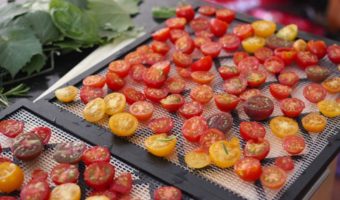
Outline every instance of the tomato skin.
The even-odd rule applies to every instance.
[[[52,132],[50,128],[46,127],[42,127],[44,126],[40,127],[36,127],[32,130],[29,132],[32,132],[39,136],[41,140],[44,145],[48,144],[49,140],[50,140],[51,134]]]
[[[146,98],[152,101],[157,103],[161,101],[160,100],[164,99],[164,98],[169,95],[168,94],[169,92],[167,88],[160,88],[162,89],[152,88],[147,87],[144,89],[144,93],[146,97]]]
[[[293,159],[289,156],[285,156],[283,157],[279,157],[275,159],[275,165],[286,171],[290,171],[294,169],[294,163]]]
[[[278,189],[282,187],[285,184],[287,176],[286,172],[280,168],[276,166],[270,166],[268,167],[264,167],[262,171],[262,174],[260,178],[262,185],[268,188],[273,189]],[[275,177],[275,179],[273,178],[270,177]]]
[[[114,191],[120,194],[126,194],[130,193],[130,192],[132,188],[132,177],[131,173],[127,172],[125,173],[124,173],[115,178],[113,185],[110,188],[111,191]]]
[[[133,115],[139,120],[142,121],[146,121],[152,117],[154,111],[154,107],[153,107],[152,103],[145,101],[138,101],[134,103],[129,107],[129,112]]]
[[[163,85],[166,80],[166,76],[163,71],[155,68],[148,68],[143,75],[143,80],[145,84],[149,87],[155,88],[159,88]]]
[[[207,16],[211,16],[215,14],[216,10],[216,8],[211,6],[205,5],[201,6],[198,10],[198,12],[202,15]]]
[[[48,183],[45,181],[40,181],[36,182],[30,182],[22,188],[21,192],[20,193],[20,199],[23,200],[29,200],[33,199],[42,200],[48,200],[51,192]]]
[[[135,64],[137,65],[132,65],[131,69],[130,70],[130,76],[134,81],[138,82],[143,81],[143,74],[146,70],[146,67],[144,65],[140,64]]]
[[[257,122],[241,122],[240,125],[240,134],[243,139],[247,141],[249,140],[253,140],[257,141],[264,138],[266,134],[266,131],[263,125]]]
[[[249,56],[248,53],[242,51],[240,52],[235,52],[233,56],[233,61],[235,64],[236,65],[237,65],[244,59]]]
[[[175,49],[178,51],[182,52],[186,54],[190,54],[194,51],[195,47],[195,45],[192,39],[190,38],[192,37],[184,36],[176,40],[175,45]]]
[[[301,51],[297,53],[297,56],[296,61],[299,67],[303,69],[304,69],[309,66],[313,65],[317,65],[318,61],[318,57],[315,55],[307,51]]]
[[[209,84],[213,81],[214,77],[214,74],[209,72],[203,71],[196,71],[191,73],[191,77],[194,82],[201,84]]]
[[[215,103],[218,109],[225,112],[229,112],[235,109],[237,106],[240,100],[237,96],[230,94],[225,93],[223,94],[218,94],[214,96]]]
[[[311,52],[312,53],[317,56],[318,59],[320,59],[324,57],[326,55],[327,51],[327,47],[324,41],[319,40],[313,41],[315,40],[310,40],[309,42],[308,40],[307,46],[307,50]]]
[[[153,41],[150,45],[153,51],[153,52],[158,53],[164,55],[166,55],[170,49],[170,48],[165,42],[157,41]]]
[[[254,35],[254,31],[253,27],[249,24],[240,24],[236,26],[233,29],[233,33],[241,39],[239,40],[243,40]]]
[[[165,133],[169,133],[173,127],[173,120],[171,118],[167,117],[160,117],[162,118],[157,118],[150,121],[148,125],[149,128],[156,134]]]
[[[1,120],[0,123],[0,133],[10,138],[14,138],[23,132],[24,128],[24,122],[22,121],[10,119],[6,120]]]
[[[305,73],[306,73],[308,79],[315,82],[321,82],[325,80],[330,74],[330,70],[329,72],[328,68],[317,65],[313,65],[315,66],[310,66],[305,69]]]
[[[266,119],[271,115],[274,109],[274,105],[273,101],[269,98],[264,96],[254,96],[245,101],[244,106],[244,110],[248,117],[254,120],[259,121]]]
[[[176,15],[177,17],[181,17],[185,18],[188,22],[192,20],[194,18],[195,14],[195,12],[192,6],[188,4],[186,5],[177,6],[176,11]]]
[[[122,90],[122,92],[124,95],[126,99],[126,102],[131,105],[132,104],[135,102],[140,101],[144,101],[146,98],[142,92],[138,91],[137,90],[133,88],[127,87]]]
[[[332,62],[336,64],[340,64],[340,46],[339,46],[335,44],[332,45],[327,48],[327,53],[328,57]]]
[[[210,56],[206,56],[204,57],[203,57],[198,60],[191,65],[191,70],[194,71],[209,71],[211,69],[213,62],[212,57]]]
[[[220,43],[214,42],[208,42],[204,44],[202,44],[200,48],[202,53],[206,56],[211,56],[213,58],[217,57],[220,53],[221,52],[222,46]]]
[[[207,121],[206,123],[205,119],[199,116],[194,116],[196,117],[193,117],[184,121],[182,128],[182,133],[185,139],[189,141],[190,142],[199,142],[201,136],[208,128]]]
[[[280,106],[281,110],[285,116],[293,118],[298,117],[302,111],[305,107],[305,106],[304,102],[299,99],[295,98],[286,98],[280,102]]]
[[[218,19],[215,18],[210,20],[210,30],[216,37],[220,37],[220,36],[224,35],[224,34],[226,31],[228,27],[228,24],[225,22],[219,19]]]
[[[99,88],[103,88],[105,84],[105,77],[104,77],[100,75],[89,75],[91,76],[87,76],[82,82],[84,86],[94,87]]]
[[[251,70],[256,70],[258,69],[260,64],[259,60],[255,57],[254,56],[250,56],[248,57],[247,57],[242,60],[237,64],[237,68],[240,73],[246,73],[250,71]]]
[[[252,70],[248,72],[246,76],[247,76],[247,83],[249,87],[253,87],[252,88],[261,86],[266,80],[267,76],[265,72],[264,71],[256,70]]]
[[[237,95],[241,94],[245,90],[247,86],[247,82],[244,78],[234,77],[229,79],[224,82],[223,87],[224,91],[230,94]]]
[[[111,158],[110,152],[108,148],[99,146],[94,146],[84,151],[81,158],[85,165],[89,165],[96,162],[109,162]]]
[[[182,78],[176,77],[172,77],[168,79],[165,83],[166,87],[170,93],[174,94],[178,94],[182,93],[185,89],[186,83]]]
[[[191,102],[187,102],[179,109],[179,113],[185,118],[188,119],[195,116],[200,116],[202,114],[203,110],[203,108],[201,104],[197,102],[193,101]]]
[[[322,84],[323,88],[324,88],[330,93],[331,93],[335,94],[340,92],[340,77],[333,77],[331,78],[330,78],[322,82]]]
[[[110,164],[111,163],[101,162],[96,162],[98,163],[93,163],[85,168],[84,176],[84,180],[86,184],[87,185],[95,190],[105,190],[112,184],[115,173],[115,167]]]
[[[55,166],[54,166],[51,172],[51,178],[53,182],[57,185],[60,185],[66,183],[75,183],[78,181],[79,175],[78,167],[76,165],[64,164],[59,164]]]
[[[306,130],[311,133],[320,133],[325,129],[327,124],[327,120],[325,117],[318,113],[310,113],[303,117],[301,121],[304,128]]]
[[[165,21],[166,26],[171,29],[182,29],[182,30],[184,29],[187,22],[186,18],[180,17],[173,17],[175,18],[170,18]]]
[[[294,135],[289,135],[283,138],[283,142],[282,144],[284,149],[289,153],[295,155],[300,153],[304,150],[305,146],[305,141],[303,137],[302,136]]]
[[[2,174],[2,179],[0,183],[0,190],[4,193],[9,193],[19,189],[23,183],[24,179],[24,174],[22,169],[17,165],[13,163],[7,162],[3,162],[1,163],[0,164],[0,174]]]
[[[262,169],[260,161],[254,158],[249,157],[245,157],[237,161],[235,165],[234,166],[234,170],[237,175],[242,179],[246,181],[251,181],[249,182],[255,181],[260,178],[262,171]]]
[[[162,186],[154,191],[154,200],[181,200],[182,198],[182,192],[178,189],[172,186]]]
[[[266,59],[271,58],[269,57],[273,56],[274,52],[269,48],[265,47],[263,47],[258,49],[254,52],[254,56],[262,63],[264,63]]]
[[[191,56],[187,54],[183,53],[179,51],[177,51],[173,53],[172,56],[173,62],[177,65],[175,66],[182,67],[188,67],[192,64],[193,60]]]
[[[124,87],[125,83],[124,79],[120,78],[116,73],[112,72],[108,72],[106,75],[106,83],[109,89],[113,91],[116,91],[122,89]]]
[[[224,133],[217,129],[213,128],[210,128],[206,130],[200,137],[199,143],[201,148],[206,151],[208,151],[211,145],[218,141],[225,140],[226,138],[224,134]]]
[[[213,91],[211,87],[207,85],[199,85],[192,89],[191,88],[190,95],[191,99],[192,99],[202,104],[206,104],[210,102],[210,101],[213,97]]]
[[[116,73],[119,77],[123,78],[127,76],[129,73],[130,67],[131,65],[127,62],[124,60],[118,60],[111,62],[109,65],[109,71],[112,72]]]
[[[295,72],[291,71],[288,71],[284,72],[284,71],[280,73],[278,77],[278,80],[280,84],[285,85],[291,87],[295,86],[298,82],[299,81],[299,77]]]
[[[203,17],[198,17],[196,18],[190,22],[190,26],[193,31],[197,32],[207,30],[209,30],[209,20],[207,18]]]
[[[292,62],[296,60],[297,52],[292,48],[276,48],[274,52],[275,56],[276,56],[282,59],[284,62],[286,66],[292,64]]]
[[[224,21],[228,23],[230,23],[234,20],[235,16],[236,15],[234,11],[226,8],[222,8],[224,9],[220,9],[216,11],[216,18]]]
[[[262,94],[260,90],[258,89],[254,89],[254,88],[252,89],[248,89],[244,91],[244,92],[239,95],[241,96],[239,96],[241,100],[245,101],[247,100],[251,97],[255,96],[260,95]]]
[[[220,75],[224,80],[234,77],[238,76],[240,73],[236,67],[232,66],[220,66],[218,69]]]
[[[247,157],[256,158],[254,159],[262,160],[266,158],[269,153],[270,149],[270,144],[267,139],[260,138],[256,140],[248,140],[244,148],[244,156]]]
[[[264,63],[264,68],[265,66],[266,70],[274,74],[278,74],[279,73],[283,70],[285,66],[284,62],[280,57],[276,56],[272,56],[272,57],[267,58]]]
[[[306,85],[303,90],[303,94],[305,98],[309,101],[313,103],[317,103],[321,101],[326,98],[327,92],[320,84],[315,83],[311,83],[307,85]]]
[[[185,102],[185,101],[182,95],[178,94],[172,94],[168,96],[160,101],[161,104],[163,108],[164,108],[170,112],[176,112]]]
[[[152,34],[153,39],[158,41],[165,42],[170,36],[170,29],[166,27],[167,28],[163,28],[156,31]]]
[[[283,85],[275,83],[274,83],[269,86],[270,93],[273,94],[271,95],[277,99],[284,99],[289,97],[292,91],[292,89],[290,87]]]
[[[222,46],[224,50],[229,51],[236,51],[239,47],[241,42],[239,38],[236,35],[232,34],[225,34],[225,35],[219,38],[219,42]]]

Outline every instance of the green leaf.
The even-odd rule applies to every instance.
[[[153,7],[152,10],[152,16],[156,19],[167,19],[172,17],[176,15],[176,11],[175,8],[167,7]]]
[[[128,13],[124,12],[126,11],[120,7],[117,3],[112,0],[88,0],[88,6],[89,10],[88,13],[95,17],[96,20],[100,27],[101,28],[105,30],[113,30],[119,32],[125,31],[129,29],[131,27],[133,27],[133,23]]]
[[[86,9],[87,7],[87,1],[85,0],[66,0],[69,2],[73,4],[82,9]]]
[[[50,5],[50,12],[54,23],[62,33],[71,38],[85,43],[95,43],[99,41],[99,37],[97,33],[97,26],[96,22],[93,17],[71,3],[64,0],[51,0]]]
[[[17,27],[9,27],[0,29],[0,66],[5,69],[9,71],[13,78],[26,64],[30,62],[31,58],[35,55],[42,54],[42,45],[36,37],[31,29],[28,29],[24,27]]]
[[[25,72],[30,75],[34,72],[38,72],[42,69],[46,62],[46,58],[45,55],[41,54],[37,54],[32,57],[29,63],[28,63],[23,67],[21,71]]]
[[[115,0],[119,5],[122,9],[124,9],[125,12],[130,14],[131,15],[137,14],[139,12],[139,8],[138,6],[141,1],[142,0]]]
[[[0,28],[5,26],[7,24],[13,19],[18,16],[24,14],[28,11],[28,9],[23,7],[19,4],[13,3],[8,3],[10,4],[5,4],[1,7],[0,8]]]
[[[65,41],[55,42],[54,45],[55,46],[59,48],[66,50],[72,50],[76,51],[81,52],[81,48],[86,48],[93,47],[94,44],[85,44],[78,41],[70,40],[63,40]]]

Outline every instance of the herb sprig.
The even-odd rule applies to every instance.
[[[13,97],[21,97],[27,95],[27,93],[30,89],[30,88],[23,84],[19,84],[19,85],[5,92],[5,89],[2,87],[0,87],[0,107],[7,107],[9,104],[8,98]]]

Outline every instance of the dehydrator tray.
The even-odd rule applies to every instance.
[[[116,148],[121,148],[139,156],[135,160],[130,161],[144,170],[192,195],[198,199],[296,199],[301,199],[308,191],[340,150],[340,117],[328,118],[327,128],[321,134],[313,135],[307,133],[302,127],[301,118],[311,112],[318,112],[316,105],[308,102],[303,96],[302,91],[304,86],[309,83],[304,72],[295,66],[286,68],[296,72],[301,79],[291,95],[305,101],[306,107],[298,119],[300,134],[306,139],[306,148],[301,155],[293,156],[295,163],[295,169],[288,174],[287,182],[284,187],[278,190],[272,190],[262,187],[259,181],[252,183],[243,181],[237,177],[232,168],[222,169],[212,166],[199,170],[192,170],[186,167],[184,160],[184,154],[198,146],[188,143],[181,135],[181,129],[184,119],[176,114],[170,114],[158,105],[155,105],[154,118],[165,116],[171,117],[174,121],[174,127],[171,133],[177,136],[178,142],[175,153],[166,159],[160,159],[148,154],[144,148],[143,143],[146,137],[153,133],[141,122],[135,135],[126,139],[120,139],[112,135],[107,127],[108,117],[94,125],[83,120],[82,111],[85,105],[78,99],[72,103],[64,104],[57,101],[53,92],[46,96],[44,104],[51,104],[54,110],[60,110],[64,115],[82,125],[98,127],[97,131],[102,133],[94,138],[110,135]],[[86,76],[94,74],[105,74],[109,63],[121,58],[141,45],[150,43],[152,32],[162,27],[162,25],[152,30],[122,50],[99,63],[66,84],[67,85],[74,85],[78,88],[82,88],[82,81]],[[281,146],[281,141],[271,134],[268,124],[270,119],[262,122],[267,130],[266,139],[270,141],[271,151],[267,158],[261,163],[265,166],[271,165],[276,157],[287,155]],[[217,73],[218,67],[224,64],[233,64],[232,55],[224,52],[214,61],[214,67],[209,71],[217,75],[211,85],[215,92],[223,91],[222,85],[223,81]],[[234,119],[231,135],[241,138],[238,132],[240,122],[249,120],[240,107],[231,113]],[[260,87],[262,94],[271,97],[268,88],[270,84],[277,81],[277,77],[272,75],[267,77],[266,83]],[[334,76],[340,76],[336,66],[325,57],[320,61],[320,65],[327,66]],[[239,13],[234,21],[230,26],[229,30],[238,23],[251,23],[254,19]],[[329,45],[337,42],[300,32],[299,37],[306,40],[315,39],[322,39]],[[204,118],[219,111],[211,101],[205,108],[203,114]],[[128,77],[125,85],[142,91],[144,86]],[[186,100],[190,100],[189,91],[197,84],[191,81],[187,81],[185,90],[183,94]],[[282,115],[278,105],[278,101],[274,100],[275,109],[271,117]],[[168,76],[174,76],[176,72],[173,66]],[[325,98],[331,99],[336,98],[336,95],[329,95]],[[199,53],[193,52],[194,57],[200,57]],[[130,159],[125,155],[121,154],[122,159]],[[119,144],[114,142],[120,140]]]

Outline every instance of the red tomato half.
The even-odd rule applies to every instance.
[[[173,120],[171,118],[167,117],[163,117],[161,118],[157,118],[152,120],[148,125],[149,128],[156,134],[165,133],[169,133],[173,127]]]
[[[185,26],[187,22],[186,18],[180,17],[176,17],[168,19],[165,22],[166,26],[171,29],[184,29]]]
[[[240,73],[236,67],[234,66],[220,66],[218,69],[219,73],[224,80],[234,77],[238,76]]]
[[[303,137],[298,135],[290,135],[283,138],[283,142],[282,144],[284,149],[289,153],[295,155],[300,153],[304,150],[305,146],[305,141]]]
[[[286,172],[280,168],[276,166],[271,166],[267,167],[264,167],[262,171],[262,174],[260,178],[262,185],[271,189],[276,189],[280,188],[285,184],[287,176]]]
[[[159,88],[163,85],[166,80],[166,76],[164,72],[162,70],[155,68],[148,68],[143,75],[143,80],[145,84],[149,87],[155,88]]]
[[[87,76],[82,82],[84,86],[94,87],[99,88],[103,88],[105,84],[105,77],[104,77],[100,75],[89,75],[91,76]]]
[[[237,67],[241,74],[242,73],[246,73],[250,71],[251,70],[256,70],[258,69],[260,64],[259,60],[256,57],[252,56],[248,56],[250,57],[243,58],[237,65]]]
[[[184,36],[176,40],[175,45],[176,50],[182,52],[186,54],[191,54],[195,48],[195,45],[193,41],[190,37],[186,36]]]
[[[177,39],[178,39],[184,36],[188,36],[189,38],[189,34],[183,30],[177,29],[172,29],[174,30],[170,30],[170,39],[172,43],[175,43]]]
[[[196,18],[190,22],[190,26],[193,31],[197,32],[205,30],[209,30],[209,20],[207,18],[203,17],[199,17],[197,18]]]
[[[326,55],[327,51],[327,47],[324,41],[319,40],[313,41],[315,40],[310,40],[309,42],[308,40],[307,47],[308,51],[309,51],[318,57],[318,59],[320,59],[324,57]]]
[[[241,122],[240,125],[240,134],[243,139],[247,141],[248,140],[253,140],[257,141],[264,138],[266,134],[266,131],[263,125],[257,122]]]
[[[158,53],[164,55],[166,55],[170,49],[170,48],[167,43],[159,41],[153,41],[150,45],[153,51],[153,52]]]
[[[144,55],[139,52],[132,52],[128,54],[124,57],[124,60],[131,65],[142,64],[144,61]]]
[[[124,87],[125,83],[124,79],[123,79],[116,74],[117,73],[112,72],[108,72],[106,75],[106,83],[109,89],[113,91],[116,91],[122,89]]]
[[[46,127],[37,127],[32,130],[29,132],[33,132],[40,137],[41,140],[44,145],[48,144],[49,140],[50,140],[51,134],[52,132],[50,128]]]
[[[84,176],[84,180],[86,184],[87,185],[95,190],[104,190],[108,188],[112,184],[115,173],[115,168],[110,163],[104,162],[98,162],[90,165],[85,168]]]
[[[298,66],[302,68],[303,69],[304,69],[309,66],[313,65],[317,65],[318,61],[318,57],[315,55],[307,51],[299,51],[297,54],[296,63],[297,61]]]
[[[214,34],[208,30],[202,30],[204,31],[195,32],[195,36],[198,37],[209,38],[210,40],[211,41],[214,36]]]
[[[178,189],[172,186],[164,186],[159,188],[154,191],[154,200],[182,200],[182,192]]]
[[[48,176],[47,172],[44,171],[38,168],[34,170],[31,174],[31,178],[30,182],[41,181],[47,181]]]
[[[240,24],[236,26],[233,29],[233,33],[241,39],[239,40],[243,40],[254,35],[254,31],[252,26],[249,24]]]
[[[245,90],[247,86],[247,82],[246,80],[242,78],[234,77],[234,78],[227,79],[223,85],[224,90],[228,93],[230,94],[237,95],[241,94]]]
[[[262,171],[262,169],[260,161],[257,159],[249,157],[244,157],[246,158],[242,158],[235,163],[234,168],[235,173],[242,179],[246,181],[255,181],[260,178]]]
[[[130,75],[133,80],[137,82],[139,82],[143,81],[143,75],[147,68],[142,64],[135,64],[137,65],[133,65],[130,70]]]
[[[317,103],[325,99],[327,92],[320,84],[315,83],[311,83],[307,85],[306,85],[303,90],[303,94],[305,98],[309,101],[313,103]]]
[[[267,76],[265,72],[264,71],[256,70],[252,70],[248,72],[246,76],[247,78],[247,83],[249,87],[258,87],[262,85],[266,80]]]
[[[94,146],[84,151],[84,152],[82,155],[82,161],[86,164],[84,165],[89,165],[96,162],[109,162],[111,157],[109,149],[105,147],[98,146]]]
[[[0,200],[17,200],[17,198],[16,197],[8,196],[2,196],[1,195]]]
[[[216,11],[216,8],[211,6],[201,6],[198,11],[201,15],[210,16],[214,15]]]
[[[161,89],[153,88],[146,87],[144,90],[144,95],[145,93],[146,98],[154,102],[158,102],[163,99],[167,96],[169,92],[168,89],[164,88]]]
[[[50,195],[50,189],[48,183],[45,181],[38,181],[34,182],[30,182],[22,188],[21,192],[20,193],[20,199],[23,200],[48,200]],[[0,198],[1,200],[1,196]]]
[[[210,30],[216,37],[220,37],[220,36],[224,35],[224,34],[226,31],[228,27],[228,24],[225,22],[219,19],[215,19],[215,18],[210,20]]]
[[[178,94],[172,94],[168,96],[160,101],[161,104],[163,108],[164,108],[170,112],[176,112],[185,102],[185,101],[182,95]]]
[[[237,96],[230,94],[225,93],[223,94],[218,94],[214,96],[215,103],[218,109],[225,112],[229,112],[235,109],[237,106],[240,100]]]
[[[241,100],[245,101],[254,96],[261,95],[261,91],[258,89],[248,89],[245,91],[239,96]]]
[[[6,120],[1,120],[0,123],[0,133],[10,138],[14,138],[18,135],[22,133],[24,128],[24,122],[22,121],[10,119]]]
[[[177,74],[181,77],[185,79],[187,79],[191,78],[191,72],[188,68],[176,67]]]
[[[244,156],[246,157],[250,157],[255,158],[259,160],[263,160],[269,153],[270,149],[270,145],[268,141],[265,139],[260,139],[256,141],[254,140],[248,140],[244,148]]]
[[[270,48],[264,47],[258,49],[254,52],[254,56],[262,63],[266,62],[264,61],[266,60],[272,56],[273,56],[274,53],[273,52]]]
[[[162,54],[156,53],[147,53],[149,54],[145,54],[143,57],[143,64],[150,65],[151,65],[155,64],[164,60],[164,58]]]
[[[174,94],[178,94],[182,93],[185,89],[186,83],[185,85],[185,81],[181,78],[176,77],[172,77],[168,79],[165,83],[166,87],[170,93]]]
[[[239,47],[241,42],[239,38],[236,35],[232,34],[226,34],[220,38],[219,41],[219,42],[222,46],[224,50],[229,51],[236,51]]]
[[[202,84],[210,84],[211,82],[214,78],[214,74],[210,72],[204,71],[196,71],[191,73],[191,77],[194,82]]]
[[[204,57],[203,57],[198,60],[191,65],[192,72],[193,71],[209,71],[211,69],[213,62],[213,60],[211,56],[206,56]]]
[[[328,57],[332,62],[336,64],[340,64],[340,46],[339,46],[335,44],[332,45],[327,48],[327,53]]]
[[[190,4],[184,4],[186,5],[181,5],[176,8],[176,16],[179,17],[185,18],[188,22],[192,20],[194,18],[195,14],[195,12],[193,8]]]
[[[207,122],[203,118],[199,116],[195,116],[187,120],[183,123],[182,129],[182,133],[185,138],[190,142],[197,142],[199,141],[201,136],[208,128]]]
[[[290,71],[284,71],[286,72],[281,72],[278,77],[278,80],[280,84],[292,87],[297,84],[299,80],[299,76],[294,72]]]
[[[273,56],[265,60],[264,65],[264,66],[266,69],[268,71],[274,74],[278,74],[279,73],[283,70],[285,66],[284,61],[280,58],[276,56]]]
[[[277,56],[283,60],[286,66],[291,64],[292,62],[296,60],[296,58],[297,52],[292,48],[276,48],[274,52],[275,56]]]
[[[193,102],[188,102],[183,105],[179,110],[179,112],[183,117],[188,119],[192,117],[201,115],[203,111],[203,108],[201,104],[195,101],[191,101]]]
[[[212,99],[213,95],[213,91],[211,87],[207,85],[200,85],[190,90],[190,96],[193,100],[203,104],[207,104]]]
[[[235,65],[237,65],[244,59],[249,56],[246,52],[235,52],[233,56],[233,61]]]
[[[114,179],[114,183],[113,184],[110,188],[111,191],[114,191],[120,194],[127,194],[131,192],[132,186],[132,177],[131,173],[127,172],[120,175]]]
[[[165,42],[170,36],[170,29],[168,28],[163,28],[153,33],[152,36],[154,40]]]
[[[144,54],[153,53],[152,49],[149,47],[151,46],[149,46],[145,44],[146,45],[142,45],[136,48],[138,49],[134,50],[138,53],[139,53],[143,55]]]
[[[78,181],[79,173],[78,168],[76,165],[64,164],[58,164],[52,169],[51,174],[51,178],[53,182],[57,185],[60,185],[66,183],[75,183]]]
[[[170,71],[170,62],[168,61],[161,61],[159,62],[158,62],[152,65],[150,68],[156,69],[160,71],[165,75],[168,75]]]
[[[99,88],[89,87],[85,86],[80,89],[80,98],[83,103],[86,104],[90,101],[96,98],[100,98],[104,97],[105,94],[103,89]],[[118,75],[117,77],[119,78]],[[108,85],[109,87],[109,84]]]
[[[176,66],[181,67],[189,67],[192,63],[193,61],[191,55],[185,54],[179,51],[177,51],[172,54],[173,63],[174,62]]]
[[[285,116],[295,118],[293,117],[298,117],[302,111],[305,107],[305,106],[304,102],[299,99],[295,98],[287,98],[283,100],[282,100],[280,104],[281,111],[282,111]]]
[[[202,45],[212,41],[209,37],[197,36],[194,38],[194,43],[197,48],[200,49]]]
[[[277,99],[284,99],[289,97],[292,91],[292,89],[290,87],[283,85],[275,83],[274,83],[269,86],[270,93],[273,94],[271,95]]]
[[[124,95],[128,104],[133,104],[135,102],[140,101],[144,101],[146,99],[143,93],[133,88],[127,87],[122,90],[122,92]]]
[[[119,76],[123,78],[127,76],[129,72],[130,68],[130,64],[124,60],[118,60],[111,62],[109,65],[109,71],[112,72],[116,73]]]
[[[224,133],[217,129],[213,128],[208,128],[201,136],[199,142],[201,148],[207,151],[208,151],[210,146],[216,142],[219,141],[224,140],[226,139],[226,135],[225,137]]]
[[[234,20],[235,16],[235,12],[232,10],[225,8],[221,9],[220,9],[216,11],[216,18],[224,21],[228,23],[230,23]]]
[[[137,118],[138,120],[145,121],[151,118],[154,110],[154,108],[152,104],[146,101],[136,101],[138,102],[134,102],[129,108],[129,112]]]
[[[279,157],[275,159],[275,165],[279,167],[285,171],[290,171],[294,169],[294,163],[293,159],[289,156],[285,156],[283,157]]]
[[[117,200],[118,198],[118,194],[115,193],[117,192],[111,191],[108,189],[107,190],[101,191],[92,191],[89,196],[89,197],[96,196],[104,196],[108,198],[110,199],[108,200]],[[124,200],[123,197],[119,197],[119,200]],[[125,199],[128,200],[132,200],[130,199]]]
[[[214,42],[208,42],[204,44],[202,44],[200,48],[202,53],[206,56],[211,56],[213,58],[217,57],[220,53],[221,52],[222,46],[220,43]]]

